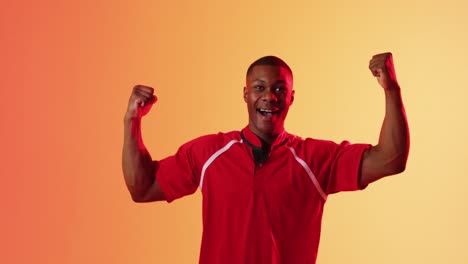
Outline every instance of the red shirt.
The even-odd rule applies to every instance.
[[[261,142],[247,127],[240,131],[235,131],[200,137],[181,146],[175,155],[156,162],[156,179],[165,195],[168,202],[194,192],[200,187],[203,198],[203,232],[200,256],[200,264],[239,263],[271,264],[276,263],[315,263],[319,243],[323,208],[328,194],[359,189],[358,178],[362,154],[371,146],[366,144],[354,144],[344,141],[340,144],[325,140],[305,139],[283,132],[272,144],[268,155],[264,161],[255,163],[252,149],[261,147]]]

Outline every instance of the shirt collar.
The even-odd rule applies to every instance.
[[[253,133],[248,127],[248,124],[246,127],[242,129],[242,132],[246,140],[251,144],[255,146],[260,148],[262,147],[262,143],[258,136]],[[280,145],[286,141],[288,137],[288,134],[284,129],[277,137],[271,145],[271,149],[273,149]]]

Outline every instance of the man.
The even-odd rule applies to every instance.
[[[247,105],[249,120],[248,126],[241,130],[200,137],[183,145],[175,155],[159,161],[153,161],[141,138],[141,119],[156,101],[152,88],[139,85],[134,88],[130,97],[124,123],[123,171],[126,183],[134,202],[146,202],[164,200],[169,202],[200,189],[203,197],[203,234],[199,263],[315,263],[319,241],[323,208],[328,194],[365,188],[368,184],[388,175],[398,174],[405,169],[409,148],[409,133],[403,104],[393,64],[391,52],[375,55],[370,62],[369,68],[384,90],[386,105],[385,116],[377,145],[341,143],[308,138],[304,139],[287,133],[283,127],[289,108],[294,101],[293,78],[292,71],[285,62],[274,56],[263,57],[253,63],[247,71],[244,99]]]

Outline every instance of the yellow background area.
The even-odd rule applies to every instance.
[[[363,192],[343,193],[330,196],[325,209],[318,263],[468,263],[467,191],[468,181],[466,106],[468,66],[467,1],[436,1],[279,1],[58,1],[44,1],[4,1],[0,7],[1,167],[0,263],[197,263],[201,236],[201,196],[199,192],[169,204],[165,203],[134,204],[126,190],[121,169],[123,118],[131,89],[136,83],[154,86],[159,100],[144,120],[143,131],[145,143],[156,160],[173,154],[181,144],[200,135],[240,129],[247,124],[247,110],[242,98],[245,71],[250,63],[261,56],[274,54],[288,62],[295,74],[296,99],[290,110],[286,125],[288,131],[300,136],[376,144],[384,114],[384,94],[367,67],[372,54],[392,51],[410,125],[411,150],[406,172],[374,183]]]

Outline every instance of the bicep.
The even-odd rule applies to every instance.
[[[145,194],[142,201],[140,202],[148,202],[161,201],[166,200],[166,198],[161,188],[156,179],[155,178],[152,184]]]
[[[131,192],[134,193],[139,193],[139,195],[137,196],[132,195],[133,200],[138,203],[141,203],[159,201],[166,200],[165,194],[163,192],[160,185],[157,181],[156,176],[156,174],[159,168],[159,162],[157,161],[152,161],[151,167],[152,168],[148,170],[148,174],[147,177],[151,177],[152,178],[151,183],[144,191],[140,192]]]
[[[359,183],[361,186],[365,186],[386,176],[391,175],[396,173],[392,166],[393,160],[395,159],[389,157],[383,152],[379,146],[373,146],[365,151],[362,157],[359,179]]]
[[[166,196],[162,190],[161,185],[158,181],[157,176],[158,172],[162,172],[161,171],[160,161],[153,160],[152,165],[152,173],[153,181],[151,185],[147,190],[143,198],[143,202],[148,202],[161,201],[166,200]]]

